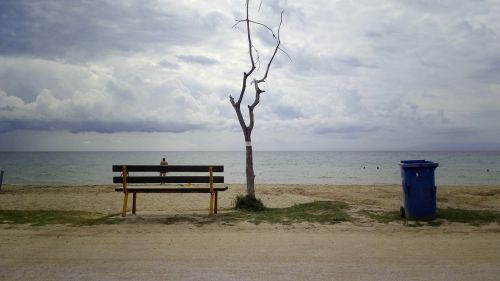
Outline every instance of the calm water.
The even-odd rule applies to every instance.
[[[500,151],[494,152],[334,152],[330,151],[320,152],[269,152],[259,151],[254,154],[254,165],[257,183],[303,183],[326,184],[397,184],[401,182],[399,164],[400,160],[415,159],[422,159],[438,162],[439,166],[436,171],[436,185],[493,185],[500,184]],[[4,183],[17,184],[111,184],[112,178],[111,165],[116,164],[158,164],[162,157],[166,157],[169,164],[221,164],[225,166],[226,183],[245,183],[245,152],[233,152],[0,152],[0,170],[5,170]]]

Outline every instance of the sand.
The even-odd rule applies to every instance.
[[[290,225],[239,223],[235,225],[211,224],[200,227],[189,223],[169,225],[159,223],[154,219],[183,214],[206,214],[208,205],[208,194],[140,194],[138,200],[138,215],[128,215],[123,224],[73,227],[60,225],[36,226],[0,224],[0,280],[500,280],[500,225],[492,224],[478,227],[460,223],[446,223],[438,227],[407,227],[397,223],[384,224],[368,219],[331,225],[304,223]],[[121,210],[122,194],[113,191],[113,186],[58,187],[44,186],[20,186],[4,185],[0,197],[0,210],[37,210],[41,209],[76,210],[115,214]],[[400,186],[263,185],[258,185],[257,194],[270,207],[287,207],[294,204],[323,200],[335,200],[350,203],[352,212],[360,210],[398,210],[402,200]],[[454,207],[500,211],[500,186],[484,187],[438,187],[438,207]],[[245,192],[243,185],[230,185],[230,190],[220,195],[221,212],[229,212],[234,195]]]

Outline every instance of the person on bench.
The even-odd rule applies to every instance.
[[[168,166],[168,163],[165,158],[162,158],[162,162],[161,160],[160,165],[164,166]],[[166,176],[166,172],[160,172],[160,176]]]

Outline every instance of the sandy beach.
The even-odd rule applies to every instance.
[[[338,201],[347,203],[353,220],[331,225],[314,223],[276,224],[267,223],[257,224],[245,221],[232,224],[221,222],[203,225],[183,222],[172,224],[160,223],[163,218],[186,215],[206,216],[208,204],[208,194],[140,194],[138,198],[138,213],[122,219],[116,215],[119,224],[83,226],[51,225],[37,226],[4,223],[0,224],[0,280],[500,280],[500,225],[493,223],[476,226],[465,223],[443,221],[439,226],[408,227],[399,222],[384,223],[358,215],[364,211],[397,211],[403,202],[400,186],[265,185],[257,185],[257,194],[269,208],[283,208],[315,201]],[[4,185],[0,194],[0,210],[75,210],[110,214],[119,214],[123,195],[114,191],[114,186],[42,186]],[[438,187],[438,207],[500,211],[500,186],[472,187]],[[244,185],[229,185],[229,191],[220,194],[220,214],[231,212],[232,201],[236,195],[244,192]]]

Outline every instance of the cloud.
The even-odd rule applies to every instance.
[[[250,11],[252,18],[273,27],[278,26],[280,10],[286,10],[282,30],[282,46],[293,60],[280,53],[271,68],[256,114],[255,142],[266,148],[306,149],[313,146],[323,149],[385,149],[430,146],[429,139],[441,143],[458,143],[458,138],[471,139],[456,146],[461,147],[476,138],[478,147],[485,143],[491,148],[498,142],[499,124],[491,121],[500,119],[498,50],[500,46],[500,4],[496,1],[443,1],[436,3],[425,1],[374,3],[370,1],[280,1],[263,2],[259,13],[259,1],[253,1]],[[158,132],[178,138],[179,143],[190,143],[188,136],[210,134],[226,139],[237,139],[241,132],[233,109],[228,101],[229,95],[237,96],[240,92],[242,73],[250,68],[244,25],[233,30],[234,20],[244,16],[244,4],[227,1],[175,1],[163,0],[142,2],[126,1],[0,1],[0,130],[2,135],[21,136],[21,131],[45,132],[98,132],[110,135]],[[265,29],[253,27],[254,43],[259,52],[261,65],[254,74],[260,78],[275,43]],[[254,101],[251,86],[242,107]],[[207,140],[208,147],[218,140]]]
[[[191,124],[171,122],[167,120],[163,122],[146,120],[142,121],[137,120],[113,121],[109,122],[103,121],[64,120],[58,119],[44,120],[36,119],[26,119],[22,120],[0,120],[0,133],[22,130],[49,131],[68,131],[74,133],[89,132],[106,133],[129,132],[145,132],[149,133],[154,132],[160,132],[179,133],[198,130],[204,127],[200,124]]]
[[[380,130],[380,128],[369,124],[357,124],[355,121],[354,123],[338,124],[333,124],[325,126],[321,126],[315,129],[314,132],[320,134],[342,134],[346,135],[362,133],[368,133]]]
[[[171,62],[168,60],[164,59],[160,61],[159,60],[158,65],[160,65],[161,67],[175,69],[179,69],[179,64]]]
[[[211,66],[209,65],[215,65],[219,63],[217,60],[207,57],[203,56],[185,55],[179,55],[176,57],[182,61],[189,63],[193,63],[198,64]]]
[[[479,133],[478,129],[461,127],[457,126],[458,127],[453,127],[449,128],[445,127],[441,128],[436,131],[437,134],[444,135],[447,137],[454,138],[462,138],[462,139],[466,138],[470,138],[475,136]]]
[[[57,58],[77,62],[90,59],[95,60],[114,53],[128,54],[147,50],[156,46],[168,44],[169,47],[190,45],[203,40],[204,35],[216,31],[224,16],[216,11],[201,15],[195,10],[179,2],[165,1],[159,2],[153,1],[146,4],[133,1],[123,1],[119,3],[112,1],[63,1],[49,0],[47,1],[0,1],[0,39],[0,54],[12,56],[26,56],[55,59]],[[182,9],[182,13],[174,12]]]
[[[302,117],[302,114],[300,108],[298,108],[291,106],[277,104],[272,107],[273,112],[277,114],[281,119],[296,119]]]
[[[207,95],[197,98],[193,97],[190,89],[177,79],[150,81],[139,77],[134,73],[128,73],[124,74],[116,72],[108,73],[109,69],[96,67],[90,71],[85,67],[68,74],[64,63],[54,68],[52,75],[58,77],[53,84],[49,83],[32,98],[24,100],[16,95],[10,95],[6,91],[0,90],[0,132],[6,132],[18,130],[65,130],[73,132],[89,131],[106,133],[121,132],[180,132],[203,129],[210,130],[216,124],[220,126],[228,126],[228,122],[224,121],[221,117],[213,116],[213,111],[221,111],[220,107],[224,104],[221,97],[214,95]],[[71,87],[71,83],[64,87],[60,87],[60,81],[65,79],[78,80],[79,87]],[[12,76],[18,81],[23,78],[24,72]],[[27,59],[24,63],[28,64],[32,61]],[[47,65],[54,65],[50,60]],[[37,60],[37,64],[43,63]]]
[[[8,96],[5,92],[0,90],[0,110],[12,110],[23,105],[25,105],[24,104],[23,100],[16,96]]]
[[[485,62],[481,67],[472,74],[470,78],[480,81],[484,83],[495,84],[500,84],[500,58],[497,58],[490,61]]]

